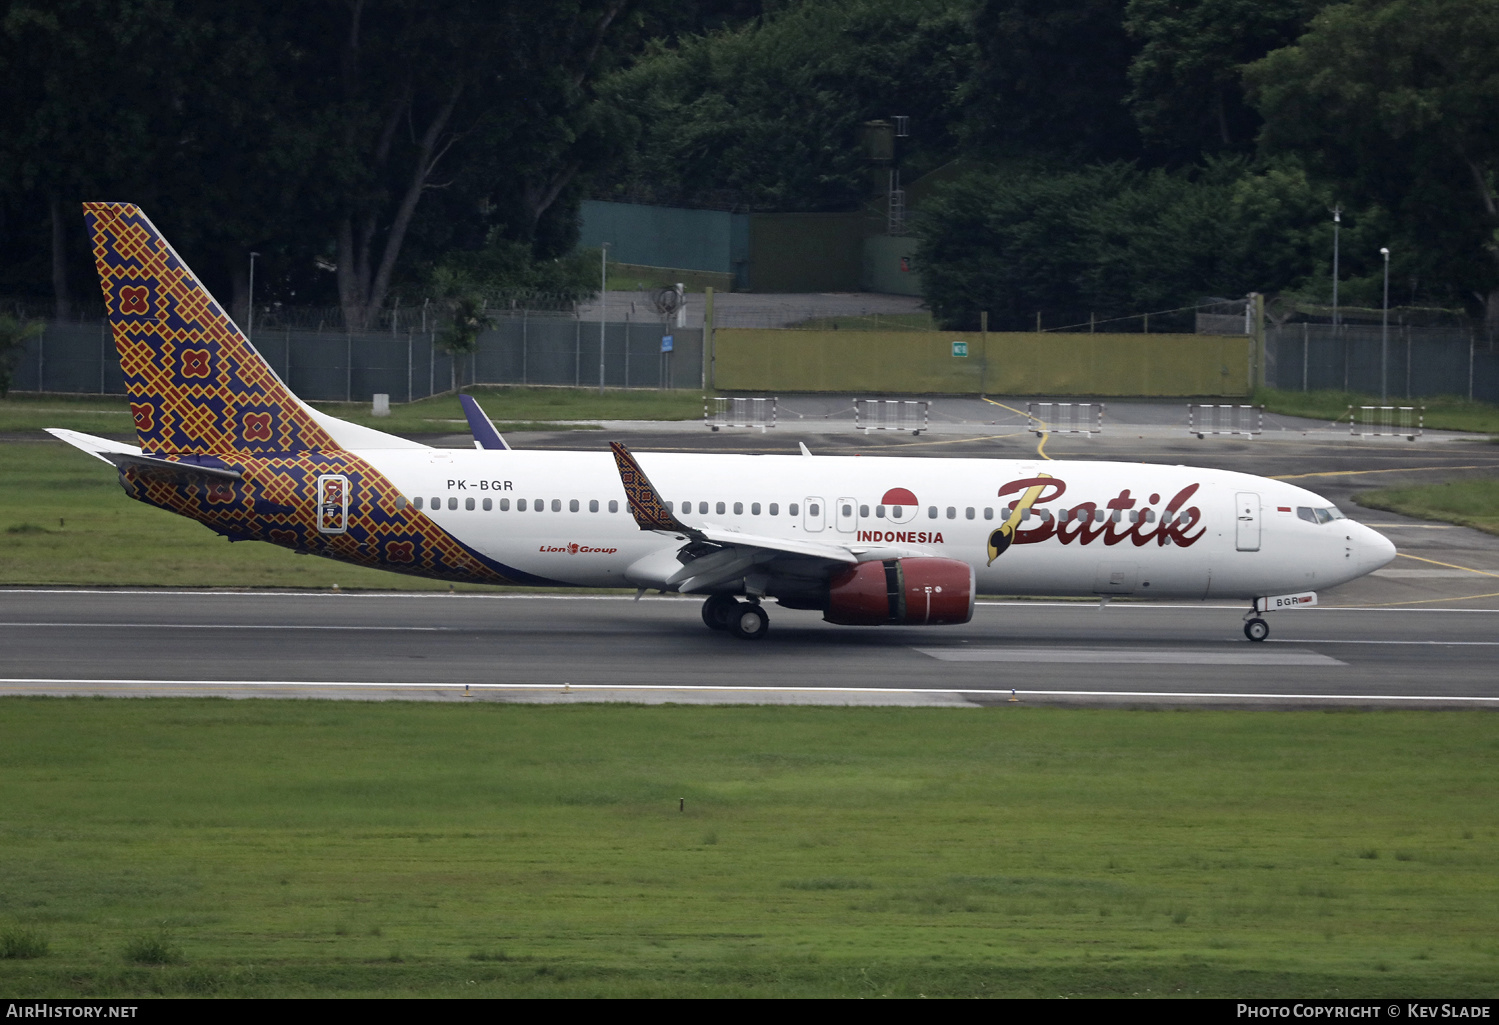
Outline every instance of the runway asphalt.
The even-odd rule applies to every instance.
[[[405,595],[36,591],[0,591],[0,694],[269,697],[565,702],[618,700],[646,702],[949,705],[1039,704],[1295,707],[1499,705],[1499,609],[1437,607],[1321,608],[1274,615],[1271,641],[1252,645],[1241,635],[1241,609],[1225,605],[984,602],[964,627],[856,629],[824,625],[815,614],[773,609],[771,636],[755,644],[706,630],[692,599],[507,595]]]

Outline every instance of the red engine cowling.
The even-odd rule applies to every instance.
[[[841,625],[941,625],[966,623],[972,618],[974,603],[974,571],[970,565],[958,560],[939,558],[907,558],[896,560],[859,563],[834,576],[830,583],[824,620]]]

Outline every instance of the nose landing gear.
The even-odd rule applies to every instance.
[[[1268,636],[1270,631],[1268,622],[1260,617],[1261,608],[1259,598],[1251,602],[1250,610],[1244,617],[1244,631],[1246,638],[1252,642],[1263,642]]]
[[[757,602],[741,602],[731,595],[718,594],[708,597],[702,608],[702,619],[710,629],[728,632],[743,640],[761,640],[768,634],[768,616]]]

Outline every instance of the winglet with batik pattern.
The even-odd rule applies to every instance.
[[[672,531],[696,536],[700,533],[682,524],[666,506],[633,455],[623,443],[611,441],[610,446],[615,460],[631,513],[640,529]]]

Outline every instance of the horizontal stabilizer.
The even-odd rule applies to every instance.
[[[212,457],[187,457],[182,460],[171,460],[143,454],[139,448],[78,432],[62,429],[46,429],[55,437],[89,454],[122,470],[132,466],[145,468],[186,480],[200,480],[204,477],[224,479],[241,479],[241,471],[223,465]]]

